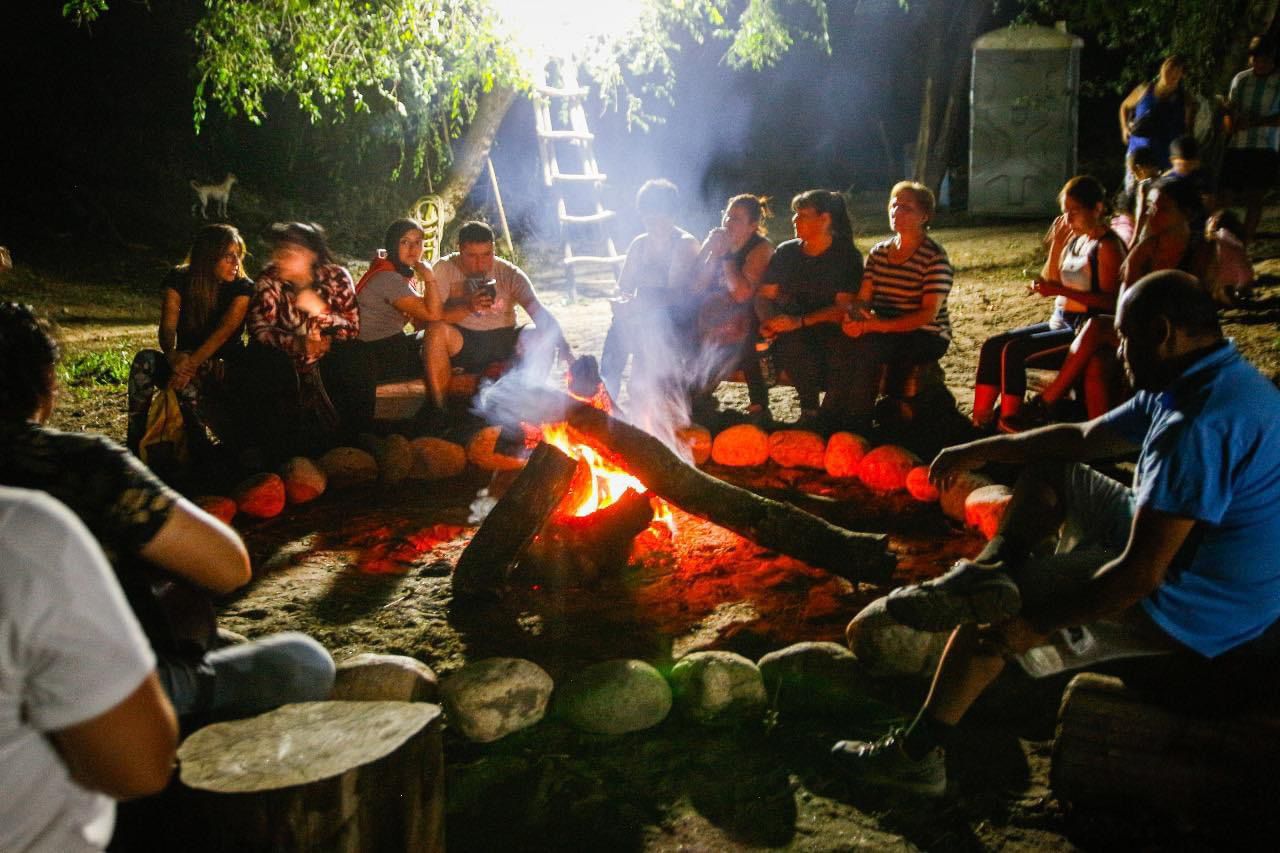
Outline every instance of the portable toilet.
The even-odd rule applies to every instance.
[[[1081,39],[1062,30],[1037,26],[1015,25],[981,35],[973,44],[970,104],[970,147],[968,207],[971,213],[1017,216],[1040,216],[1059,212],[1056,197],[1063,183],[1075,174]]]

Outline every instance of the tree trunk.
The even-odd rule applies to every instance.
[[[991,5],[989,0],[964,0],[958,4],[951,0],[937,0],[929,9],[924,39],[928,47],[925,57],[925,72],[912,178],[937,191],[949,165],[949,157],[955,146],[955,134],[964,124],[958,120],[959,111],[967,101],[965,94],[969,81],[971,45],[989,17]]]
[[[463,135],[454,146],[455,154],[453,165],[437,193],[445,203],[447,220],[451,220],[460,208],[484,170],[497,133],[508,111],[515,101],[518,92],[512,87],[496,87],[480,96],[476,112]]]

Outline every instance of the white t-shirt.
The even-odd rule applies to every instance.
[[[513,328],[516,324],[515,305],[523,305],[536,298],[533,287],[528,277],[520,268],[501,258],[496,258],[489,277],[495,280],[495,298],[493,308],[483,313],[470,313],[454,325],[474,331],[487,331]],[[462,298],[467,295],[467,281],[458,262],[458,252],[440,259],[433,267],[433,273],[442,303],[450,299]]]
[[[119,704],[136,690],[155,665],[154,656],[97,542],[72,512],[45,493],[0,487],[0,851],[96,851],[106,846],[114,826],[115,803],[105,795],[88,790],[74,782],[46,734],[90,720]]]

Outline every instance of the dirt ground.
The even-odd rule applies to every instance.
[[[925,850],[1198,849],[1237,846],[1243,838],[1207,820],[1142,811],[1082,812],[1052,797],[1046,771],[1062,678],[1036,682],[1011,673],[965,722],[965,743],[950,756],[952,790],[935,803],[852,787],[833,774],[824,757],[834,738],[879,734],[888,719],[905,715],[920,698],[924,683],[891,684],[857,708],[833,708],[825,717],[773,712],[757,723],[729,729],[703,727],[672,717],[654,729],[616,738],[585,735],[552,718],[492,745],[474,745],[451,733],[446,740],[449,848],[457,850],[533,849],[706,850],[779,848],[820,851],[863,849]],[[689,650],[727,649],[753,658],[802,640],[841,641],[847,619],[885,589],[846,580],[762,549],[709,523],[677,511],[674,535],[641,534],[625,570],[591,588],[554,589],[516,576],[511,595],[489,608],[451,608],[450,571],[473,532],[467,504],[489,478],[475,471],[446,483],[332,494],[266,522],[238,524],[254,557],[255,579],[221,606],[224,625],[250,637],[290,628],[314,634],[339,660],[367,651],[413,655],[444,676],[470,661],[492,656],[526,657],[560,679],[593,661],[625,655],[666,667]],[[58,320],[69,361],[104,352],[130,353],[153,340],[162,260],[130,254],[82,263],[62,255],[20,264],[0,286],[3,297],[32,302]],[[1047,317],[1049,304],[1024,293],[1023,269],[1039,267],[1044,222],[973,222],[959,219],[935,230],[958,271],[950,303],[956,338],[943,363],[948,385],[965,411],[979,345],[990,334]],[[980,541],[946,521],[936,506],[873,495],[858,485],[773,467],[744,473],[712,468],[713,473],[853,528],[887,533],[900,563],[895,583],[937,573]],[[1225,312],[1228,332],[1268,375],[1280,368],[1280,283],[1269,277],[1250,307]],[[65,388],[54,425],[123,437],[123,388],[110,382]],[[610,315],[602,289],[584,285],[578,304],[565,305],[555,284],[541,287],[576,351],[599,354]],[[1260,272],[1280,272],[1280,241],[1268,237],[1255,252]],[[775,418],[794,418],[794,399],[781,389],[771,401]],[[745,405],[741,387],[724,387],[721,398],[728,408]]]

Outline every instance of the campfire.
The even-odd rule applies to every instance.
[[[735,532],[760,545],[856,581],[884,583],[896,564],[883,535],[847,531],[786,503],[768,499],[722,481],[689,464],[657,438],[611,414],[612,404],[600,381],[594,358],[584,357],[571,368],[568,394],[547,389],[524,389],[520,398],[522,428],[533,450],[523,470],[488,515],[455,567],[453,583],[456,598],[500,596],[516,568],[530,585],[585,586],[626,565],[634,538],[649,529],[657,535],[677,535],[668,502]]]

